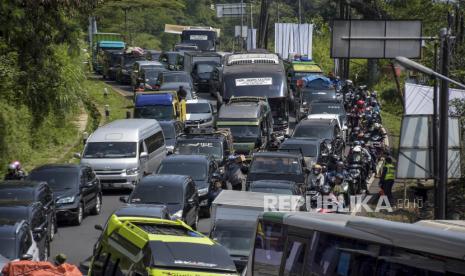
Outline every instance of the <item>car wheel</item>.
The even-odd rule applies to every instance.
[[[84,215],[84,208],[82,202],[80,202],[78,208],[77,213],[73,221],[73,224],[76,225],[80,225],[82,222]]]
[[[194,225],[193,223],[192,227],[195,231],[196,230],[198,229],[199,217],[199,215],[197,211],[196,216],[194,221]]]
[[[92,209],[90,213],[93,215],[97,215],[100,214],[101,210],[101,206],[102,202],[101,195],[97,195],[96,199],[96,203],[94,207]]]

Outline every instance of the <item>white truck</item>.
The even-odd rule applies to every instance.
[[[264,211],[265,205],[265,201],[274,196],[281,196],[276,194],[250,192],[227,190],[223,190],[215,199],[212,203],[211,218],[210,237],[221,244],[226,247],[239,272],[245,268],[248,258],[250,250],[253,244],[252,238],[256,229],[256,222],[258,215]],[[286,211],[297,210],[299,209],[290,207],[279,211]]]

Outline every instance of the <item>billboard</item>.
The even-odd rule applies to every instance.
[[[404,110],[406,115],[433,115],[433,99],[434,91],[432,86],[428,86],[415,84],[411,83],[405,83],[405,106]],[[465,100],[465,90],[455,89],[449,89],[449,101],[457,99]]]
[[[298,54],[312,58],[312,45],[313,25],[311,24],[278,23],[275,23],[275,53],[280,54],[283,59],[287,59],[290,54]]]
[[[404,115],[402,122],[399,150],[399,154],[397,162],[396,178],[403,179],[429,179],[433,178],[433,165],[435,161],[432,148],[433,144],[432,139],[432,116],[428,115]],[[449,117],[448,154],[448,178],[461,178],[460,145],[460,123],[457,117]]]
[[[421,39],[422,31],[422,25],[421,21],[413,20],[334,20],[332,26],[331,49],[331,58],[394,58],[398,56],[402,56],[410,58],[420,58],[422,41]]]
[[[216,13],[218,18],[227,17],[240,17],[241,15],[245,15],[247,14],[246,9],[246,3],[232,3],[230,4],[216,4]]]

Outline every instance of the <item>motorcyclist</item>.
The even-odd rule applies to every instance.
[[[177,91],[177,95],[180,100],[186,99],[187,96],[187,92],[184,88],[184,86],[179,86],[179,89]]]
[[[337,174],[335,177],[334,181],[334,185],[332,188],[331,192],[337,201],[337,202],[340,207],[344,207],[345,203],[345,197],[346,191],[343,186],[344,182],[344,176],[341,174]]]
[[[330,173],[329,178],[335,178],[337,174],[341,174],[344,178],[345,179],[347,177],[348,173],[345,168],[345,165],[343,161],[337,161],[336,165],[335,170]]]
[[[379,114],[380,110],[381,112],[380,107],[377,100],[375,99],[374,98],[371,102],[371,106],[373,110],[373,112],[378,112]]]
[[[243,188],[243,184],[245,177],[244,173],[242,172],[246,169],[244,169],[243,161],[245,161],[245,157],[242,155],[237,156],[233,155],[232,155],[228,157],[228,161],[225,166],[225,173],[224,177],[225,181],[228,181],[231,185],[233,190],[242,190]]]
[[[340,161],[341,158],[336,154],[332,154],[334,155],[331,155],[330,159],[327,165],[328,172],[331,172],[336,170],[336,165],[338,161]]]
[[[322,172],[322,166],[318,164],[314,164],[312,167],[312,174],[311,176],[312,180],[311,184],[320,187],[324,185],[325,183],[325,177],[323,173]]]
[[[384,127],[379,123],[375,123],[373,126],[373,129],[371,135],[373,137],[377,136],[381,137],[381,141],[382,140],[387,136],[387,133]]]
[[[4,178],[6,180],[22,180],[26,177],[26,173],[22,169],[21,163],[18,161],[14,161],[8,165],[8,169],[7,173]]]

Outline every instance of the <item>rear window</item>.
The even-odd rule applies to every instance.
[[[0,189],[0,204],[5,203],[28,203],[34,201],[34,196],[33,191],[32,189],[10,188],[2,188],[4,189]]]
[[[211,245],[181,242],[173,242],[151,241],[149,244],[152,252],[157,252],[153,256],[152,261],[155,267],[190,268],[197,270],[217,271],[234,272],[236,271],[235,266],[225,248],[216,244]]]
[[[185,83],[190,82],[190,81],[187,75],[181,74],[168,74],[170,75],[165,75],[163,78],[163,82],[165,83],[174,82]]]
[[[298,158],[280,157],[265,157],[261,156],[259,157],[255,157],[251,164],[251,168],[250,172],[255,173],[263,173],[284,174],[301,174],[301,167]]]

